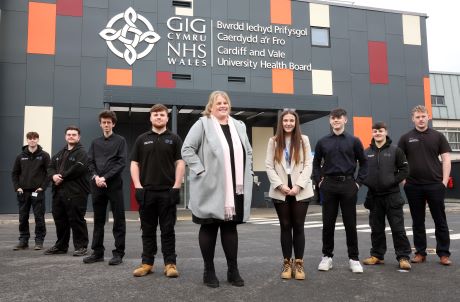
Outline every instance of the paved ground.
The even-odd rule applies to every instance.
[[[1,286],[0,301],[214,301],[400,301],[456,301],[460,293],[459,285],[460,279],[460,204],[447,204],[447,213],[452,240],[451,247],[453,267],[444,267],[438,264],[437,255],[429,255],[427,263],[415,265],[411,272],[399,272],[390,235],[388,235],[388,251],[385,265],[365,268],[364,274],[352,274],[348,268],[344,232],[338,219],[336,235],[336,247],[333,270],[329,272],[317,272],[317,266],[321,256],[321,215],[319,206],[311,206],[305,224],[306,236],[305,267],[308,278],[304,281],[282,281],[279,277],[282,256],[279,241],[279,230],[274,209],[254,209],[251,222],[239,226],[239,260],[241,273],[247,284],[242,288],[231,287],[225,280],[226,270],[225,260],[220,243],[216,249],[216,268],[222,286],[217,289],[211,289],[202,285],[202,261],[197,242],[198,226],[191,223],[189,211],[180,211],[179,220],[176,227],[177,239],[178,267],[182,276],[176,279],[167,279],[162,273],[163,263],[160,255],[156,262],[155,273],[142,278],[132,278],[132,270],[138,265],[141,251],[141,241],[137,213],[127,212],[127,249],[123,264],[115,267],[108,266],[107,262],[113,243],[109,221],[106,234],[106,262],[88,265],[81,263],[82,259],[70,255],[46,256],[40,251],[12,251],[17,239],[17,215],[0,215],[0,282]],[[366,210],[360,207],[358,212],[359,242],[361,259],[368,255],[370,244],[370,236]],[[429,248],[435,247],[432,219],[428,217],[427,222]],[[55,239],[54,225],[50,220],[45,245],[50,247]],[[406,225],[409,235],[411,222],[406,208]],[[90,234],[93,226],[88,218]]]

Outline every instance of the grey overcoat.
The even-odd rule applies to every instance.
[[[183,143],[182,152],[182,158],[188,165],[190,169],[190,192],[189,207],[195,216],[202,219],[212,218],[224,220],[225,178],[225,173],[223,151],[219,139],[210,117],[201,117],[191,128]],[[247,221],[249,218],[252,196],[253,177],[252,164],[252,148],[246,133],[246,127],[244,123],[230,117],[233,121],[245,153],[244,182],[244,214],[243,221]]]

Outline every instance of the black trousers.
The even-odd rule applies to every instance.
[[[409,259],[411,252],[411,247],[405,231],[404,222],[404,215],[403,211],[404,201],[399,192],[382,196],[373,196],[370,201],[366,200],[369,204],[370,215],[369,216],[369,224],[371,227],[371,237],[372,247],[369,253],[373,256],[383,260],[387,249],[385,227],[385,217],[387,217],[391,230],[396,257],[398,261],[402,258]]]
[[[52,212],[55,223],[57,235],[57,240],[55,244],[56,247],[62,250],[67,250],[69,246],[70,235],[71,229],[73,234],[73,242],[75,250],[82,248],[87,248],[88,244],[88,232],[85,217],[87,205],[87,195],[84,197],[78,197],[70,198],[65,196],[64,192],[59,190],[54,193],[52,204]]]
[[[146,264],[153,265],[157,251],[157,241],[156,232],[158,224],[160,225],[161,237],[161,249],[165,264],[175,264],[177,256],[175,252],[175,225],[177,216],[177,212],[175,200],[171,195],[173,191],[169,190],[156,191],[150,190],[145,190],[143,193],[143,200],[140,204],[139,211],[141,223],[143,248],[142,259],[142,263]]]
[[[449,248],[450,246],[450,241],[449,230],[446,217],[444,200],[446,187],[442,183],[426,185],[417,185],[406,183],[404,189],[409,203],[413,224],[413,231],[415,251],[415,254],[426,255],[426,251],[427,245],[425,223],[426,204],[428,204],[431,214],[435,224],[435,235],[437,244],[436,248],[436,252],[439,257],[444,256],[450,256]]]
[[[117,255],[123,257],[125,249],[126,225],[123,192],[123,183],[122,178],[118,176],[107,181],[107,188],[101,188],[97,187],[93,180],[91,184],[93,208],[94,212],[94,226],[92,242],[92,248],[95,254],[102,256],[105,250],[103,243],[104,239],[104,228],[106,220],[107,206],[110,202],[110,208],[112,212],[114,221],[112,231],[115,242],[115,248],[112,252],[114,256]]]
[[[24,242],[28,242],[30,237],[29,224],[29,214],[32,206],[35,222],[35,242],[42,244],[46,235],[46,227],[44,213],[45,215],[45,194],[43,191],[36,193],[29,191],[24,191],[23,193],[17,195],[19,212],[19,241]]]
[[[358,260],[359,253],[358,246],[358,242],[356,226],[356,207],[358,187],[353,179],[346,179],[342,181],[326,177],[323,181],[320,188],[323,198],[322,214],[323,218],[323,232],[322,237],[323,245],[322,252],[324,256],[333,257],[335,225],[339,206],[341,210],[343,222],[345,227],[348,252],[348,257],[354,260]]]

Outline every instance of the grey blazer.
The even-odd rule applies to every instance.
[[[210,118],[208,117],[201,117],[191,128],[183,143],[182,152],[182,158],[188,165],[190,169],[190,192],[189,207],[195,216],[203,219],[212,218],[224,220],[225,179],[223,151],[217,134]],[[234,123],[243,147],[245,154],[244,181],[244,214],[243,221],[247,221],[249,218],[252,196],[253,177],[252,164],[252,148],[246,133],[246,127],[244,123],[230,117]]]

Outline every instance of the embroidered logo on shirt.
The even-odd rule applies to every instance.
[[[153,144],[153,141],[146,141],[145,140],[144,145]]]
[[[173,140],[171,139],[166,139],[163,141],[167,144],[171,144],[172,145],[173,144]]]
[[[368,157],[374,157],[376,155],[373,154],[369,154]]]
[[[408,140],[409,143],[417,142],[420,140],[416,138],[409,138],[409,142]]]

